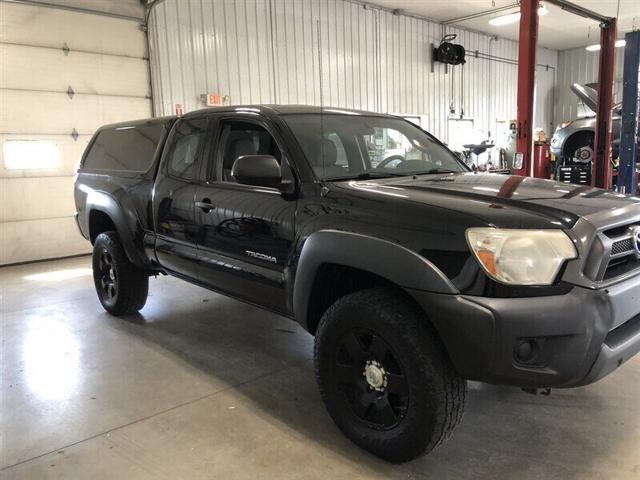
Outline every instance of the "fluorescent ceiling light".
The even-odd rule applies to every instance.
[[[515,12],[517,13],[513,13],[492,18],[489,20],[489,24],[496,26],[502,26],[518,22],[521,16],[520,12]]]
[[[596,44],[585,47],[586,51],[599,51],[601,47],[600,44]],[[620,39],[615,42],[615,47],[619,47],[617,48],[623,47],[627,44],[625,39]]]
[[[489,20],[489,24],[496,26],[502,26],[518,22],[521,16],[520,12],[516,12],[492,18]],[[538,15],[543,16],[549,13],[549,11],[542,3],[538,9]]]

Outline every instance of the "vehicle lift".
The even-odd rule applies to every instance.
[[[601,29],[597,95],[598,93],[594,150],[595,154],[592,181],[593,186],[604,188],[611,188],[611,130],[612,126],[611,115],[613,104],[613,89],[615,58],[615,44],[617,31],[616,18],[607,17],[565,0],[544,0],[548,3],[553,4],[568,12],[598,21]],[[520,19],[519,42],[517,104],[517,120],[516,163],[521,166],[513,172],[525,176],[532,176],[533,116],[535,77],[536,53],[538,30],[538,16],[539,0],[521,0],[520,5],[521,15]],[[634,128],[637,133],[637,102],[636,102]],[[636,79],[637,81],[637,55],[636,57]],[[633,157],[637,159],[637,147]],[[625,54],[625,76],[627,70]],[[636,98],[638,86],[635,82]]]
[[[640,110],[639,78],[640,60],[640,30],[625,34],[626,42],[624,56],[623,91],[619,171],[618,176],[618,191],[634,195],[638,194],[638,187],[637,168],[640,138],[639,122]]]

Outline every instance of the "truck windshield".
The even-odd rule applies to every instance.
[[[391,117],[324,113],[322,114],[290,114],[282,116],[296,138],[318,177],[325,180],[337,180],[353,178],[372,178],[401,175],[452,173],[469,171],[456,156],[433,137],[407,121]]]

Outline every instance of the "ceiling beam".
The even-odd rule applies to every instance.
[[[47,1],[43,0],[0,0],[0,2],[18,4],[55,9],[71,11],[80,13],[96,15],[109,17],[132,21],[139,22],[143,20],[142,16],[139,17],[105,10],[101,10],[94,8],[79,7],[71,2],[56,2],[56,0],[51,0]]]
[[[597,13],[593,11],[565,0],[545,0],[546,2],[557,6],[566,11],[577,15],[585,18],[589,18],[598,21],[598,22],[607,24],[611,22],[612,18]]]

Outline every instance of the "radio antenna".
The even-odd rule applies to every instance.
[[[317,27],[318,60],[319,70],[319,77],[320,99],[320,154],[323,176],[324,178],[325,170],[324,143],[323,141],[324,129],[323,114],[324,116],[324,103],[323,96],[324,98],[323,81],[322,56],[321,43],[321,32],[320,21],[319,19],[316,21]]]

